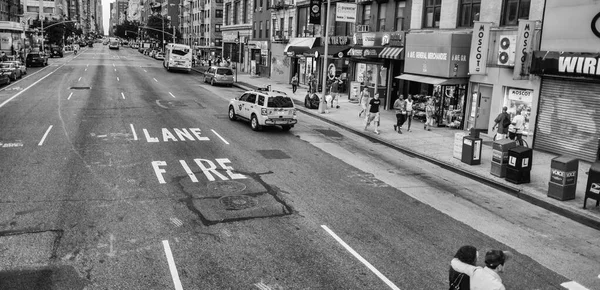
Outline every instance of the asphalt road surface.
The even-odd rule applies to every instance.
[[[594,289],[598,285],[598,233],[472,181],[406,156],[300,113],[300,123],[288,133],[273,127],[254,133],[247,123],[227,119],[227,100],[241,93],[240,89],[205,85],[200,74],[167,73],[161,63],[126,47],[117,51],[98,44],[77,54],[51,60],[49,67],[30,69],[27,77],[0,90],[0,289],[447,289],[449,261],[459,247],[468,243],[480,249],[480,263],[487,248],[510,250],[516,255],[502,275],[507,289],[564,289],[559,284],[575,280]]]

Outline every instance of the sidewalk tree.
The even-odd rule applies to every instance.
[[[148,19],[146,26],[151,29],[146,30],[147,35],[151,38],[161,41],[163,36],[163,24],[165,33],[164,36],[165,41],[170,42],[172,39],[171,32],[172,34],[172,27],[170,26],[170,22],[168,18],[160,15],[151,15]]]
[[[140,28],[140,23],[137,21],[132,21],[126,20],[122,23],[124,24],[117,25],[114,34],[116,36],[125,39],[127,39],[138,36],[135,34],[128,34],[125,32],[129,31],[133,31],[137,33],[139,26]]]

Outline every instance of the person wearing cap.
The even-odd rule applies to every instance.
[[[503,272],[505,266],[505,262],[509,260],[512,255],[509,251],[491,250],[486,253],[485,258],[485,267],[474,266],[460,261],[458,258],[454,258],[451,262],[451,266],[455,271],[466,274],[470,277],[470,290],[505,290],[502,280],[499,273]]]

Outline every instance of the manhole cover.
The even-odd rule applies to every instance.
[[[291,157],[288,155],[284,152],[280,150],[258,150],[257,152],[267,159],[288,159]]]
[[[314,130],[326,136],[330,137],[339,138],[343,138],[343,135],[342,135],[336,131],[328,129],[316,129]]]
[[[257,203],[255,199],[249,196],[241,195],[237,196],[226,196],[219,199],[221,203],[222,204],[223,204],[227,210],[238,210],[245,209],[253,207],[257,205]]]
[[[92,88],[90,87],[72,87],[69,89],[76,90],[88,90]]]
[[[208,184],[208,189],[214,191],[228,192],[229,193],[234,192],[238,192],[243,191],[246,187],[246,185],[242,183],[235,181],[219,181]]]

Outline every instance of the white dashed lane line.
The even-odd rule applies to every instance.
[[[173,98],[177,98],[170,92],[169,93]]]
[[[182,286],[176,267],[171,251],[168,240],[162,240],[163,244],[168,263],[168,264],[173,281],[175,289],[178,290],[183,290]]]
[[[125,98],[125,96],[123,92],[121,92],[121,95],[124,100]]]
[[[119,77],[116,77],[117,81],[120,81]]]
[[[152,79],[156,82],[158,82],[156,78],[154,78]]]
[[[68,97],[67,100],[70,100],[71,96],[72,98],[73,92],[71,92]]]
[[[370,270],[392,289],[397,290],[401,290],[397,286],[386,277],[380,272],[372,265],[361,256],[348,245],[344,241],[325,225],[320,226],[328,233],[340,244],[349,252],[356,258],[361,262]]]
[[[144,72],[146,72],[148,71],[144,69]]]
[[[138,137],[134,128],[133,124],[130,124],[131,129],[134,139],[134,140],[138,140]]]
[[[561,286],[569,290],[589,290],[589,289],[574,281],[569,281],[571,282],[566,282],[561,284]],[[600,274],[599,277],[600,279]]]
[[[44,141],[49,133],[53,126],[54,125],[50,125],[48,129],[46,131],[41,140],[38,144],[38,146],[42,146],[44,142]]]
[[[82,77],[79,77],[78,82],[80,81]]]

